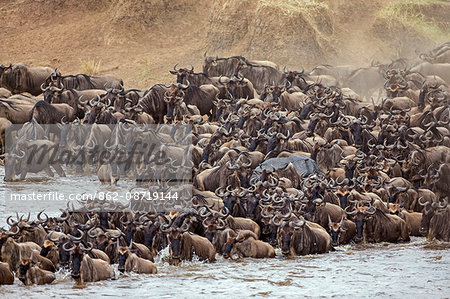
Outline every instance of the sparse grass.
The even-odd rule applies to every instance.
[[[153,63],[151,59],[152,58],[144,58],[138,61],[138,62],[140,66],[139,68],[139,72],[137,72],[136,77],[138,80],[142,80],[146,82],[146,83],[158,79],[152,76],[152,71],[154,71],[153,67]]]
[[[34,65],[40,67],[45,67],[49,65],[47,62],[39,61],[40,62],[35,62]]]
[[[82,73],[86,74],[90,76],[99,74],[100,69],[101,65],[101,60],[100,60],[96,62],[95,59],[89,59],[85,60],[80,60],[80,68],[82,72]]]
[[[278,0],[260,0],[260,4],[263,6],[276,8],[281,10],[286,13],[291,13],[303,10],[308,7],[322,7],[327,8],[327,4],[325,2],[314,0],[286,0],[282,1]]]
[[[387,25],[391,28],[399,22],[405,26],[414,29],[414,30],[430,37],[439,39],[448,38],[450,33],[448,29],[441,28],[438,23],[434,19],[426,17],[421,10],[421,6],[424,6],[435,3],[446,3],[438,0],[405,0],[389,4],[377,13],[377,17],[386,21]]]

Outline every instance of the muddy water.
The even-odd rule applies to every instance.
[[[278,256],[274,259],[265,259],[261,260],[249,259],[233,261],[219,257],[214,265],[196,261],[183,263],[176,267],[163,262],[163,257],[167,255],[167,249],[157,257],[158,275],[121,274],[116,270],[117,279],[89,284],[82,287],[76,287],[69,273],[63,270],[57,273],[57,279],[52,285],[24,287],[18,279],[13,286],[0,286],[0,294],[8,297],[21,296],[36,298],[47,297],[66,298],[78,295],[85,297],[103,296],[114,297],[142,298],[147,297],[175,298],[238,297],[288,297],[292,298],[313,297],[360,297],[445,298],[450,297],[450,244],[437,242],[429,243],[423,238],[412,238],[412,242],[405,244],[379,244],[346,246],[328,254],[289,258]],[[12,214],[11,205],[5,205],[5,198],[8,192],[22,192],[62,190],[77,192],[97,190],[128,190],[131,182],[121,182],[118,187],[103,187],[92,177],[42,179],[37,177],[24,182],[8,183],[0,182],[1,209],[0,214],[0,226],[5,225],[5,218]],[[20,202],[16,206],[19,212],[25,212],[36,204]],[[0,177],[5,171],[0,167]]]

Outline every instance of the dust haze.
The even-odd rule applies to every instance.
[[[2,24],[0,28],[0,63],[21,62],[31,65],[57,67],[64,73],[83,73],[82,62],[89,60],[100,62],[100,73],[114,73],[123,78],[127,88],[148,88],[155,83],[168,82],[175,80],[168,72],[174,64],[187,65],[192,64],[197,72],[201,72],[204,53],[221,56],[242,55],[254,60],[269,60],[292,69],[311,68],[319,64],[367,66],[373,61],[387,62],[400,57],[417,58],[416,52],[428,50],[450,38],[449,22],[450,6],[449,1],[419,0],[415,1],[309,0],[237,0],[219,1],[199,0],[145,1],[103,0],[86,2],[73,0],[39,1],[26,0],[22,1],[0,1]]]

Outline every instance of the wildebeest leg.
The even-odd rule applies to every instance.
[[[24,170],[21,172],[20,179],[20,180],[24,180],[26,176],[27,172],[28,171]]]
[[[60,163],[55,163],[57,164],[53,164],[52,166],[58,174],[60,177],[64,177],[66,176],[64,171],[60,165],[58,164]]]
[[[48,176],[53,177],[54,177],[54,174],[50,167],[50,165],[47,165],[44,169],[44,170]]]

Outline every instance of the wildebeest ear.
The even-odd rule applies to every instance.
[[[169,72],[172,74],[176,75],[178,73],[175,71],[170,70]]]

